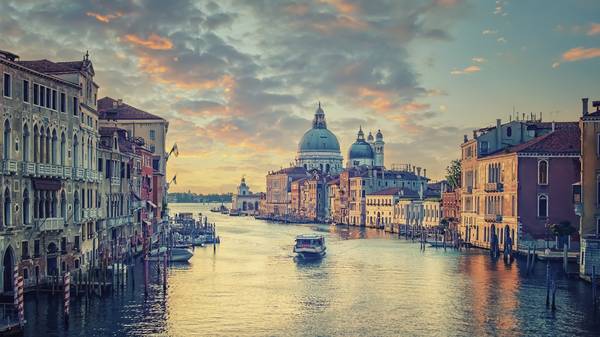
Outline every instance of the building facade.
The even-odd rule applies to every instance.
[[[0,97],[3,117],[2,126],[2,195],[3,211],[1,231],[5,234],[0,242],[0,250],[2,254],[2,291],[12,292],[13,269],[16,265],[27,286],[44,282],[69,270],[86,267],[94,263],[97,251],[96,220],[98,216],[95,200],[99,178],[95,166],[98,135],[94,128],[97,122],[95,98],[98,86],[93,82],[94,70],[87,54],[82,61],[66,62],[54,62],[46,60],[30,61],[19,61],[18,56],[8,52],[0,52],[0,71],[3,77],[2,93]]]
[[[503,139],[498,130],[507,137],[514,134],[510,128],[517,122],[510,122],[509,126],[498,124],[497,128],[488,128],[475,138],[462,144],[462,158],[461,217],[460,230],[463,240],[479,247],[490,248],[495,244],[502,248],[506,246],[516,247],[520,244],[533,244],[536,240],[538,248],[543,246],[545,241],[552,246],[549,225],[563,221],[576,222],[571,196],[572,184],[578,180],[577,173],[579,169],[579,133],[574,123],[558,123],[547,125],[538,121],[527,121],[529,133],[524,137],[518,139],[523,143],[497,141],[506,145],[501,149],[494,147],[495,152],[490,152],[491,139]],[[481,143],[489,140],[487,151],[481,151]]]
[[[597,109],[595,112],[589,112],[588,107],[588,98],[581,99],[583,104],[582,111],[582,116],[579,121],[579,126],[581,133],[581,168],[578,200],[575,200],[577,208],[577,212],[580,217],[580,230],[582,241],[580,256],[580,274],[585,277],[590,277],[595,266],[596,273],[600,273],[600,102],[593,102]]]
[[[231,210],[235,210],[244,215],[255,215],[259,213],[260,194],[251,192],[249,187],[246,183],[245,178],[243,177],[235,193],[233,194],[232,199]]]

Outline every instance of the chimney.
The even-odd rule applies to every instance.
[[[427,177],[426,173],[426,169],[424,167],[423,172],[423,176],[426,177]]]
[[[555,130],[555,121],[552,121],[552,132],[556,131]]]
[[[417,176],[420,177],[421,175],[421,167],[417,167]]]
[[[463,144],[464,143],[468,142],[468,137],[465,133],[463,140]]]
[[[112,104],[113,102],[112,107],[115,108],[118,106],[117,103],[118,105],[117,101],[113,101]]]
[[[582,98],[582,115],[584,116],[588,115],[588,98]]]
[[[540,114],[539,119],[541,123],[543,119],[543,112],[540,112]]]
[[[117,101],[117,106],[121,106],[123,103],[123,101],[120,97]]]

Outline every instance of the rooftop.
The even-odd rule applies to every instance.
[[[110,97],[105,97],[98,100],[98,110],[100,119],[109,120],[165,120],[160,117],[134,107],[124,103],[120,100],[116,100]]]

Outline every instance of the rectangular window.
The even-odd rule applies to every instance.
[[[73,97],[73,115],[78,116],[79,114],[79,104],[78,99],[77,97]]]
[[[39,105],[39,85],[34,83],[33,88],[33,96],[34,102],[33,100],[34,105]]]
[[[597,206],[600,206],[600,176],[597,176]]]
[[[74,239],[74,248],[75,250],[79,250],[80,244],[80,238],[79,236],[75,236]]]
[[[52,109],[56,111],[57,109],[57,91],[53,89],[52,92]]]
[[[61,252],[66,252],[67,241],[65,237],[61,238],[61,245],[60,243]]]
[[[22,241],[22,258],[25,259],[29,258],[29,252],[28,245],[28,241]]]
[[[40,255],[40,240],[35,240],[34,243],[34,257],[39,257]]]
[[[150,146],[150,150],[153,154],[155,151],[155,146],[156,145],[152,144]]]
[[[40,85],[39,106],[44,107],[45,105],[46,89],[45,87]]]
[[[60,94],[60,112],[66,112],[66,94],[62,92]]]
[[[10,74],[6,73],[4,73],[3,80],[3,93],[4,97],[11,98],[12,98],[12,77]]]
[[[98,158],[97,169],[99,172],[103,172],[103,160],[102,158]]]
[[[52,106],[52,93],[50,88],[46,88],[46,108],[50,109]]]
[[[149,132],[149,136],[150,140],[155,140],[156,136],[155,130],[150,130]]]
[[[23,80],[23,102],[29,103],[30,102],[29,93],[29,81],[25,80]]]

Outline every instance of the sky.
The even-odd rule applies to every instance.
[[[513,112],[542,114],[545,121],[577,120],[581,113],[581,98],[600,99],[597,84],[600,66],[600,0],[489,0],[335,0],[289,1],[285,0],[207,1],[175,0],[128,1],[0,0],[0,49],[16,53],[22,60],[45,59],[56,61],[80,60],[88,50],[100,85],[99,97],[110,96],[169,120],[167,151],[177,142],[180,156],[168,159],[168,179],[177,174],[177,185],[171,185],[171,191],[192,191],[200,194],[232,192],[243,175],[254,191],[264,190],[266,172],[289,166],[295,157],[299,139],[310,126],[318,101],[322,103],[329,127],[339,139],[344,157],[360,126],[366,131],[381,129],[384,136],[386,165],[408,163],[425,168],[432,179],[442,179],[448,162],[459,157],[459,147],[464,134],[471,135],[473,129],[495,124],[497,117],[507,121]]]

